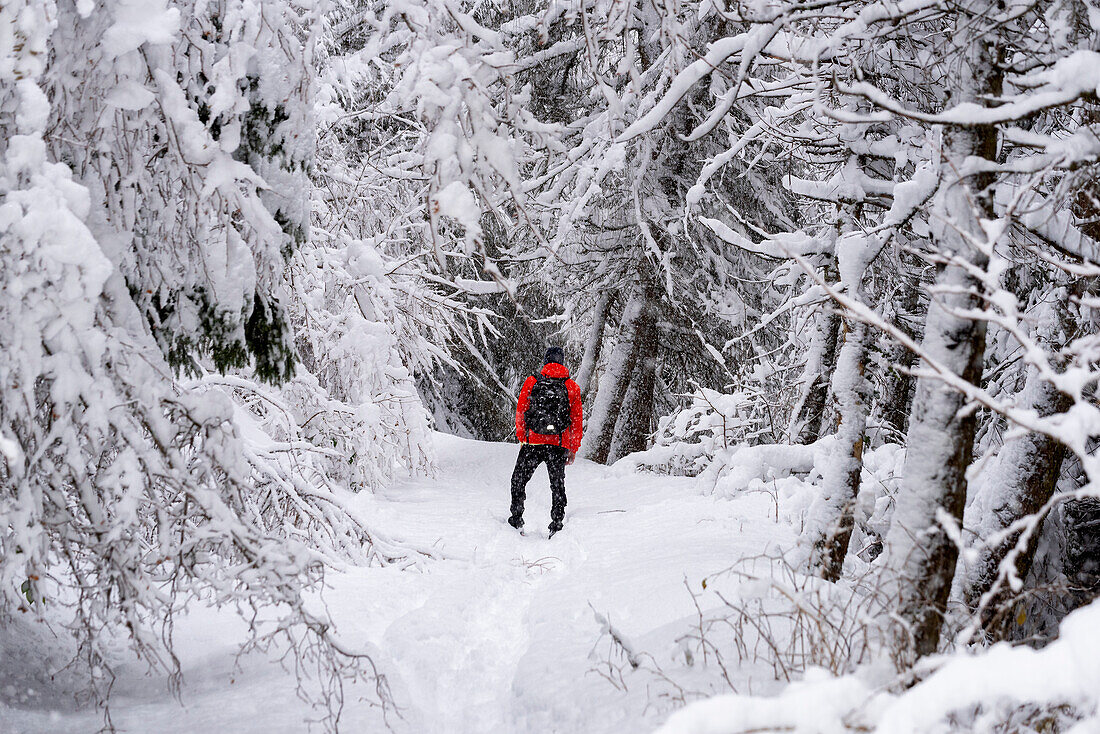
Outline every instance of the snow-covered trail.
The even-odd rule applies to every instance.
[[[518,446],[470,441],[437,433],[438,476],[409,481],[380,494],[359,496],[360,509],[389,534],[438,548],[442,560],[429,562],[423,572],[364,567],[331,576],[324,597],[348,643],[371,646],[401,708],[401,718],[389,718],[393,730],[429,734],[619,732],[649,731],[667,711],[647,704],[652,691],[617,689],[595,671],[607,648],[593,610],[608,616],[614,625],[646,650],[647,640],[669,646],[660,629],[696,613],[685,586],[792,536],[792,529],[775,521],[773,498],[759,492],[730,500],[707,496],[694,479],[646,475],[579,461],[567,471],[568,506],[565,529],[548,541],[549,487],[542,467],[529,485],[525,517],[529,536],[521,536],[505,524],[509,501],[508,482]],[[145,677],[141,666],[125,665],[116,686],[112,715],[117,726],[129,732],[306,732],[308,711],[293,695],[293,675],[266,660],[251,656],[234,669],[233,650],[241,629],[230,613],[196,609],[177,629],[186,672],[181,705],[169,696],[161,679]],[[98,721],[94,714],[0,707],[0,732],[94,732]],[[382,730],[380,713],[351,692],[341,727],[353,733]]]

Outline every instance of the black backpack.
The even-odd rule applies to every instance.
[[[529,394],[529,405],[524,414],[524,422],[528,431],[545,435],[560,435],[570,428],[572,421],[568,393],[564,378],[554,378],[533,374],[536,381]]]

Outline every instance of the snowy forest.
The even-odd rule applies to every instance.
[[[1087,0],[2,0],[0,25],[0,732],[314,732],[685,734],[900,732],[1100,732],[1100,4]],[[542,468],[527,489],[527,532],[508,527],[509,481],[517,455],[517,394],[556,345],[583,401],[583,440],[567,473],[568,508],[561,533],[541,531],[551,500]]]

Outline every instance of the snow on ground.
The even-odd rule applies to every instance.
[[[568,507],[565,530],[548,541],[549,489],[544,468],[528,486],[525,537],[506,525],[509,477],[519,447],[437,435],[438,476],[404,482],[381,494],[360,496],[361,509],[392,536],[434,545],[442,556],[421,571],[361,567],[331,576],[324,597],[346,642],[370,648],[403,711],[389,722],[394,731],[430,734],[615,733],[653,730],[671,710],[660,686],[632,676],[625,692],[597,672],[610,647],[593,612],[600,612],[637,647],[667,661],[675,638],[697,611],[685,587],[777,545],[789,546],[796,531],[778,522],[773,497],[758,491],[724,499],[706,493],[696,479],[635,473],[579,460],[567,472]],[[229,612],[198,608],[176,626],[184,669],[181,703],[170,696],[162,678],[147,675],[142,664],[123,664],[114,689],[112,716],[119,730],[162,734],[209,732],[309,732],[310,710],[294,696],[294,674],[258,655],[234,660],[243,625]],[[17,706],[0,704],[0,732],[94,732],[101,721],[95,712],[75,710],[57,690]],[[366,691],[350,690],[340,728],[352,732],[384,731],[380,712],[362,698]],[[14,669],[10,653],[0,669]],[[10,690],[0,701],[19,700]]]

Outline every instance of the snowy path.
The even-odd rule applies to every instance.
[[[530,535],[522,538],[504,523],[508,504],[508,480],[518,447],[438,436],[439,472],[435,479],[408,481],[380,495],[361,497],[361,510],[392,535],[436,546],[444,557],[422,573],[373,568],[336,575],[324,595],[344,638],[355,644],[371,644],[403,711],[393,730],[429,734],[646,732],[664,717],[662,707],[648,707],[646,690],[619,691],[593,670],[606,647],[593,651],[601,635],[592,609],[610,616],[612,623],[646,650],[648,642],[669,645],[660,629],[695,613],[683,580],[697,581],[792,535],[789,526],[775,523],[773,499],[763,494],[749,494],[732,501],[705,496],[693,479],[641,475],[579,461],[566,473],[569,501],[565,530],[548,541],[549,488],[543,468],[529,486],[525,518]],[[249,657],[235,672],[231,653],[240,628],[228,615],[202,609],[179,627],[185,674],[182,706],[168,696],[160,679],[144,677],[140,666],[126,666],[115,689],[114,722],[128,732],[307,732],[305,707],[293,697],[292,676],[266,660]],[[96,719],[87,714],[0,708],[0,732],[94,732]],[[357,700],[348,700],[343,722],[350,733],[381,730],[378,711]]]

